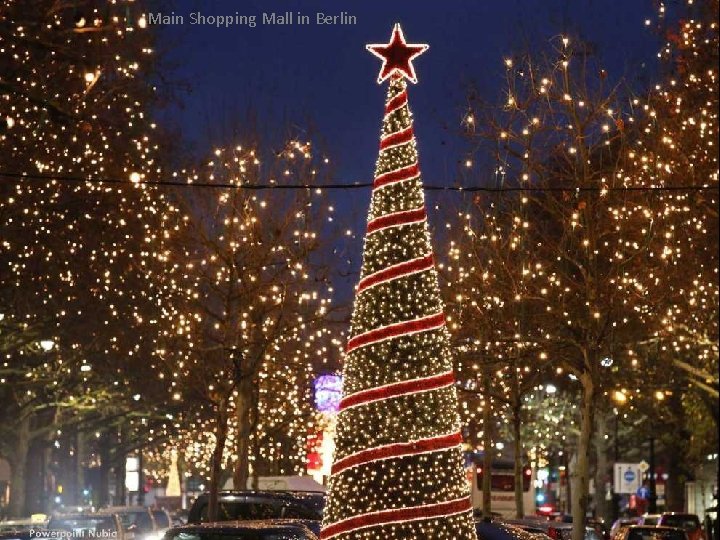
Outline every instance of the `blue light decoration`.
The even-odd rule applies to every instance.
[[[341,399],[342,399],[342,376],[338,375],[321,375],[316,378],[314,382],[314,389],[315,405],[317,410],[322,413],[334,414],[338,412]]]

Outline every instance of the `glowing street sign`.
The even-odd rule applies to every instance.
[[[342,398],[342,377],[339,375],[321,375],[316,378],[314,384],[315,396],[315,403],[316,407],[319,412],[332,414],[336,413],[339,409],[340,402]]]

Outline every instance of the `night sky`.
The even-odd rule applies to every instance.
[[[453,144],[453,134],[459,130],[467,81],[475,82],[489,101],[500,97],[503,84],[503,58],[516,51],[539,45],[564,32],[578,33],[595,44],[612,77],[634,76],[645,62],[652,64],[658,43],[643,21],[655,15],[652,0],[459,0],[442,2],[305,0],[219,1],[178,0],[173,11],[184,16],[196,10],[208,15],[260,15],[264,12],[347,13],[357,16],[357,25],[264,26],[219,28],[188,24],[163,27],[161,47],[169,50],[175,77],[190,84],[191,92],[178,94],[183,106],[173,106],[169,112],[193,150],[207,148],[219,134],[217,123],[244,119],[248,107],[254,110],[265,125],[313,124],[337,167],[338,181],[370,180],[376,157],[384,90],[374,82],[381,63],[364,49],[366,43],[388,41],[393,22],[402,22],[408,41],[430,43],[430,50],[415,61],[420,83],[411,89],[411,106],[415,114],[421,162],[426,182],[441,183],[452,180],[460,154]]]
[[[654,70],[658,39],[643,23],[656,15],[652,0],[457,0],[444,2],[303,0],[219,1],[177,0],[172,11],[186,17],[185,25],[163,26],[159,48],[175,67],[172,77],[190,84],[190,93],[179,93],[180,102],[172,105],[162,116],[179,127],[189,152],[199,154],[220,143],[223,131],[241,124],[249,109],[256,113],[267,138],[279,144],[278,128],[286,125],[313,126],[312,138],[319,142],[334,164],[334,182],[372,181],[386,88],[375,84],[381,62],[364,49],[366,43],[387,43],[394,22],[401,22],[408,42],[430,43],[430,50],[415,61],[420,83],[410,89],[410,105],[414,115],[424,182],[434,184],[449,184],[456,180],[457,165],[463,158],[463,147],[458,135],[465,105],[464,93],[469,82],[475,83],[488,101],[502,100],[505,57],[532,47],[541,47],[558,34],[577,34],[594,43],[612,79],[634,78],[648,70]],[[302,25],[217,28],[187,24],[190,12],[200,11],[205,15],[256,15],[260,20],[263,12],[282,13],[289,10],[310,15],[314,24]],[[340,207],[356,206],[358,226],[364,217],[370,195],[361,191],[334,192]],[[357,25],[314,25],[315,13],[338,14],[342,11],[357,17]],[[487,171],[478,170],[475,184],[488,177]]]

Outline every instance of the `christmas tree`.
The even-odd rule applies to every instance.
[[[426,45],[407,45],[399,25],[395,26],[389,44],[367,46],[372,53],[384,60],[378,83],[390,79],[365,241],[364,257],[344,366],[344,387],[336,434],[336,449],[321,539],[363,539],[475,539],[468,486],[463,465],[460,430],[450,346],[434,264],[405,78],[417,82],[411,60],[426,50]]]

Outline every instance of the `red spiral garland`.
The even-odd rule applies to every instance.
[[[470,511],[472,507],[470,499],[466,497],[465,498],[434,504],[375,512],[368,514],[347,519],[324,528],[321,533],[320,540],[328,540],[340,534],[368,527],[393,523],[429,519],[463,513]]]
[[[462,443],[462,436],[460,432],[451,434],[404,443],[397,443],[374,448],[367,449],[356,453],[334,462],[331,470],[331,474],[335,475],[349,468],[366,464],[375,461],[393,458],[446,450],[457,446]]]
[[[455,381],[454,372],[451,371],[443,374],[433,376],[394,383],[358,392],[347,396],[342,399],[339,406],[340,411],[344,410],[348,408],[373,402],[416,393],[425,392],[453,385]]]
[[[416,209],[396,212],[378,217],[368,222],[367,229],[368,234],[390,227],[421,222],[425,221],[427,215],[424,207]]]
[[[386,185],[403,181],[418,177],[420,173],[417,162],[412,165],[382,174],[376,177],[373,185],[375,189]]]
[[[418,319],[397,323],[369,331],[351,338],[348,342],[346,349],[346,354],[360,347],[381,341],[391,338],[413,333],[435,329],[443,326],[445,322],[445,317],[443,311],[429,316]]]
[[[387,136],[382,138],[380,142],[380,149],[383,150],[388,148],[394,146],[406,143],[412,140],[414,137],[413,127],[411,126],[405,129],[391,134]]]
[[[364,277],[358,284],[357,289],[358,294],[370,287],[405,276],[433,268],[434,263],[432,254],[394,265]]]

